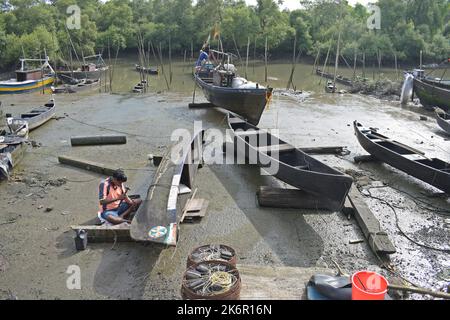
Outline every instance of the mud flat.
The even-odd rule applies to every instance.
[[[129,177],[129,184],[135,192],[145,192],[145,185],[156,171],[147,158],[148,154],[162,154],[169,144],[172,132],[179,128],[193,129],[193,121],[202,121],[203,128],[225,129],[224,114],[216,110],[191,110],[186,106],[192,100],[189,94],[174,94],[112,95],[104,94],[82,97],[64,96],[58,97],[57,119],[32,133],[31,139],[41,143],[41,147],[31,148],[9,182],[0,182],[0,299],[179,299],[182,274],[188,254],[194,247],[211,243],[227,244],[236,250],[240,264],[267,267],[334,268],[332,259],[349,273],[363,269],[374,269],[391,277],[391,273],[378,267],[379,261],[366,243],[350,244],[351,240],[364,238],[355,220],[338,213],[319,215],[307,210],[264,209],[257,206],[255,192],[263,185],[280,186],[274,179],[261,175],[258,169],[250,166],[210,164],[201,169],[197,178],[198,196],[209,200],[208,215],[198,224],[182,225],[178,248],[165,248],[135,243],[90,244],[85,251],[76,252],[70,225],[83,224],[95,218],[97,210],[97,188],[101,175],[58,164],[57,155],[67,155],[124,168]],[[433,121],[418,121],[419,111],[414,108],[404,109],[397,105],[358,95],[335,96],[313,93],[301,102],[286,96],[276,96],[260,122],[260,128],[277,129],[281,138],[298,147],[346,145],[352,154],[345,156],[316,156],[321,160],[354,176],[367,197],[366,201],[397,248],[397,253],[391,256],[391,264],[399,275],[418,285],[437,290],[448,284],[450,261],[447,253],[421,247],[404,237],[397,227],[396,214],[401,231],[417,242],[448,250],[449,239],[447,217],[430,210],[436,207],[449,208],[448,199],[429,197],[436,190],[386,165],[371,162],[358,166],[353,163],[353,156],[365,154],[355,138],[351,124],[354,119],[380,129],[401,141],[448,161],[448,144]],[[70,136],[116,134],[127,135],[127,144],[71,148]],[[37,95],[5,97],[3,101],[5,112],[27,110],[32,100],[46,101],[48,97]],[[68,268],[73,265],[81,267],[81,290],[67,289]],[[387,200],[395,208],[396,216],[391,208],[376,198]],[[406,298],[424,298],[413,294]]]

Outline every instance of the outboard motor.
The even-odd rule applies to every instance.
[[[406,105],[411,99],[412,101],[414,82],[414,77],[412,74],[408,73],[406,74],[405,75],[405,79],[402,88],[400,101],[402,105]]]

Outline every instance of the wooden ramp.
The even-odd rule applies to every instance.
[[[332,275],[336,273],[332,270],[324,268],[319,268],[313,267],[309,268],[293,267],[272,267],[266,266],[244,265],[237,264],[237,268],[241,277],[242,287],[240,297],[241,300],[306,300],[306,284],[313,275],[318,273],[323,274],[328,274]]]

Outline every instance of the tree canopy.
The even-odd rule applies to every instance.
[[[144,43],[160,44],[167,48],[169,37],[172,49],[181,52],[186,49],[189,53],[192,45],[197,52],[215,25],[220,31],[220,38],[226,50],[233,51],[237,48],[244,51],[248,41],[259,51],[264,49],[266,37],[272,55],[286,55],[292,53],[294,37],[303,54],[315,56],[318,51],[324,56],[329,49],[335,50],[338,34],[341,34],[341,48],[344,55],[360,54],[364,52],[367,58],[375,60],[380,52],[385,57],[397,56],[400,60],[416,62],[421,51],[426,59],[439,61],[448,57],[450,50],[450,2],[446,0],[379,0],[375,3],[381,8],[381,30],[371,30],[367,29],[368,9],[361,5],[351,6],[346,1],[324,0],[299,0],[301,9],[291,11],[280,9],[279,2],[272,0],[258,0],[254,6],[247,5],[243,0],[187,0],[23,0],[0,0],[0,67],[4,68],[14,64],[24,54],[28,57],[37,57],[46,54],[53,60],[85,56],[108,49],[135,50],[138,46],[138,36],[142,36]],[[67,30],[68,6],[77,4],[81,10],[81,30]],[[217,38],[211,44],[217,46]]]

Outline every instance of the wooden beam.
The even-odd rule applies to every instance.
[[[127,141],[126,136],[122,135],[111,135],[107,136],[105,135],[103,136],[85,136],[71,137],[71,145],[74,146],[100,145],[115,144],[126,144]]]
[[[382,231],[380,224],[365,202],[364,198],[356,187],[353,185],[350,191],[348,197],[353,208],[355,217],[364,235],[368,241],[368,243],[372,250],[379,254],[392,254],[396,252],[395,248],[388,236],[386,232]]]
[[[71,229],[76,232],[80,230],[86,230],[88,238],[88,242],[131,242],[133,241],[130,235],[130,224],[123,224],[112,226],[103,224],[105,225],[85,225],[87,226],[79,225],[71,226]]]
[[[104,165],[100,163],[83,160],[72,157],[63,156],[59,156],[58,161],[62,164],[63,164],[86,170],[98,173],[104,175],[106,175],[111,176],[117,168],[111,168]]]
[[[297,189],[288,189],[274,188],[266,186],[261,186],[257,192],[258,204],[262,207],[278,208],[293,209],[313,209],[329,211],[330,205],[323,200],[315,197],[307,192]]]
[[[298,149],[308,154],[339,154],[343,153],[346,148],[347,147],[341,146],[326,146],[324,147],[309,147],[311,148],[305,147],[300,148]]]

